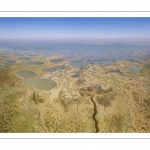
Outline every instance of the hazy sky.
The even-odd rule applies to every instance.
[[[134,42],[146,42],[150,41],[150,18],[0,18],[0,41],[46,41],[79,42]]]

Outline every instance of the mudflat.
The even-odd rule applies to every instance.
[[[103,133],[137,133],[150,132],[149,123],[150,125],[150,113],[149,109],[150,103],[149,98],[150,100],[150,66],[149,68],[150,59],[145,52],[143,58],[141,58],[136,56],[136,61],[129,59],[123,59],[119,58],[111,60],[108,58],[109,52],[106,55],[106,51],[102,52],[104,59],[96,58],[101,55],[96,54],[91,57],[91,53],[82,55],[84,62],[84,66],[78,62],[80,55],[73,57],[66,57],[58,54],[54,55],[45,56],[41,54],[31,54],[30,60],[26,59],[30,54],[23,52],[18,53],[24,56],[24,59],[20,59],[17,54],[7,52],[8,57],[4,57],[4,53],[0,53],[0,103],[0,132],[19,133],[33,133],[37,132],[64,133],[92,133],[96,132]],[[121,54],[116,52],[116,57]],[[69,65],[73,62],[77,64]]]

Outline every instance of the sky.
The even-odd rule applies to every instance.
[[[150,18],[75,18],[70,18],[0,18],[0,42],[17,41],[23,41],[27,42],[34,41],[38,41],[61,42],[150,42]]]

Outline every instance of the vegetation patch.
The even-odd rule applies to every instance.
[[[10,84],[8,85],[13,84],[17,81],[18,78],[13,74],[12,73],[10,69],[4,69],[0,70],[0,84],[5,85],[6,84]]]
[[[38,112],[34,110],[30,110],[26,108],[24,108],[18,105],[17,103],[20,97],[21,98],[23,95],[24,94],[21,91],[10,93],[2,97],[1,96],[0,107],[0,132],[4,132],[5,133],[9,132],[10,133],[14,133],[33,132],[38,132],[39,127],[37,128],[34,127],[35,124],[37,124],[38,118],[37,119],[38,113]]]
[[[117,94],[115,93],[109,93],[111,94],[106,94],[100,97],[96,96],[98,97],[96,98],[98,103],[104,106],[105,107],[107,107],[111,105],[111,101],[114,100],[114,99]]]
[[[107,118],[105,116],[104,121],[106,124],[106,132],[111,132],[118,133],[123,132],[124,128],[123,129],[124,125],[124,116],[120,114],[115,114],[117,115],[111,115],[111,117]]]
[[[92,96],[94,94],[102,94],[107,93],[112,91],[113,89],[110,87],[106,89],[104,89],[100,86],[98,85],[94,85],[92,86],[84,87],[79,89],[79,92],[81,96]]]
[[[29,99],[30,101],[35,103],[36,105],[40,103],[44,103],[45,100],[46,99],[37,92],[35,91],[30,95]]]

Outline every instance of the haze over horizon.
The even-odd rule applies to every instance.
[[[0,18],[0,42],[36,42],[34,41],[41,42],[150,42],[150,18]]]

